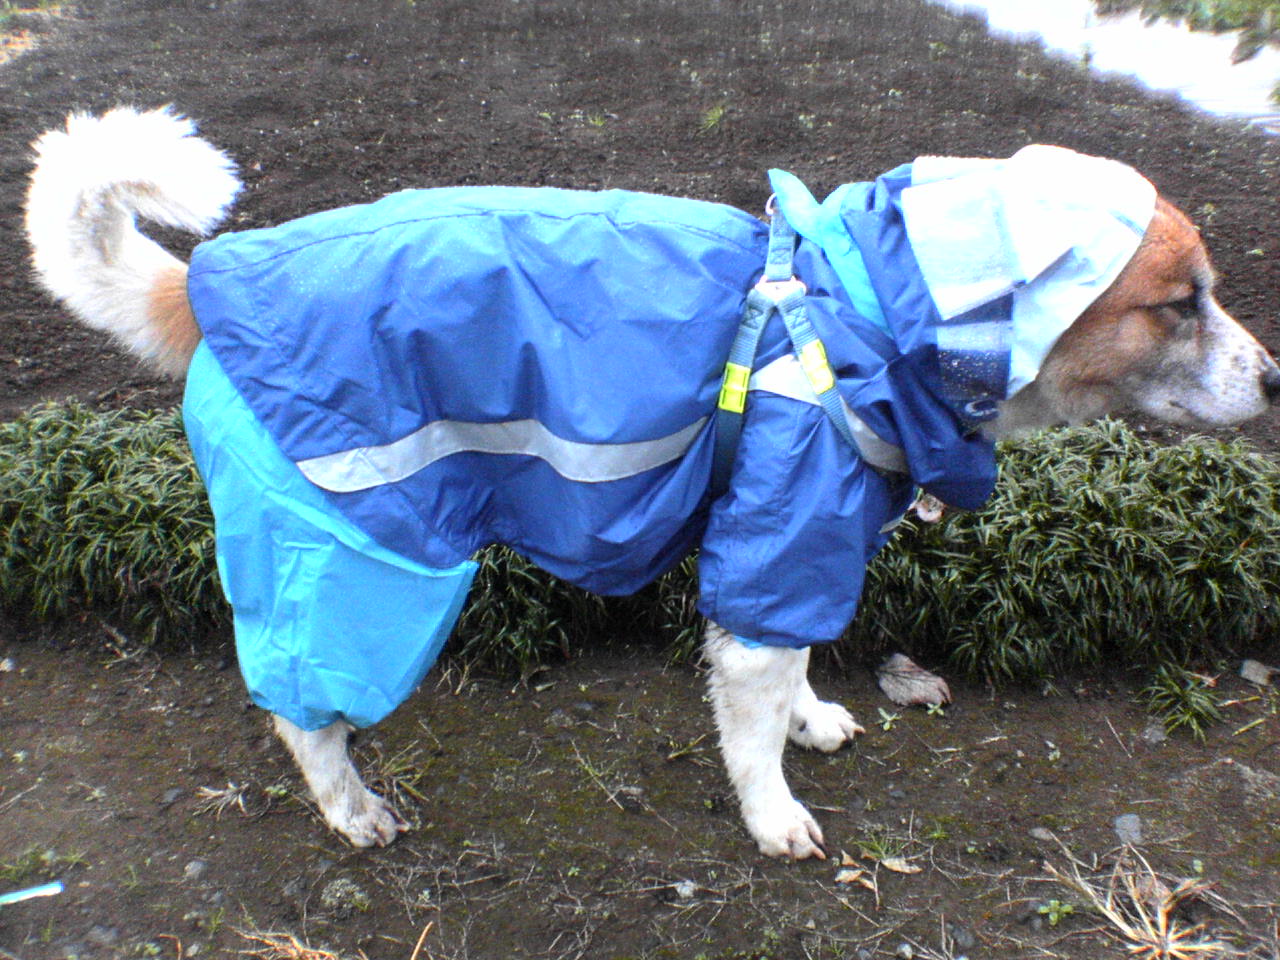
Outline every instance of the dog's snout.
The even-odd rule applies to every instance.
[[[1268,357],[1261,378],[1261,389],[1268,402],[1275,403],[1280,396],[1280,368]]]

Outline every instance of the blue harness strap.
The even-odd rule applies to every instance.
[[[767,209],[771,216],[769,241],[764,274],[747,296],[742,318],[725,367],[717,409],[717,433],[711,483],[712,494],[717,497],[727,491],[740,436],[752,369],[763,328],[775,310],[780,314],[803,372],[819,402],[840,435],[856,451],[860,452],[823,345],[808,317],[806,308],[807,288],[792,272],[796,233],[780,210],[774,209],[771,201]]]

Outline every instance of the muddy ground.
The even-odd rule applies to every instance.
[[[666,666],[663,651],[615,639],[520,684],[448,669],[359,745],[362,762],[415,826],[388,850],[356,853],[325,831],[259,713],[248,706],[226,646],[141,652],[103,616],[39,626],[14,610],[0,621],[0,892],[60,877],[66,893],[0,909],[0,957],[301,956],[301,944],[354,957],[812,958],[918,956],[1107,958],[1129,955],[1081,894],[1049,872],[1107,870],[1120,815],[1140,817],[1142,851],[1161,875],[1214,883],[1174,916],[1224,943],[1210,955],[1280,956],[1280,701],[1224,673],[1227,719],[1204,740],[1157,737],[1133,696],[1145,676],[1066,677],[1050,691],[953,686],[957,702],[942,715],[892,710],[863,670],[819,679],[822,690],[849,703],[871,731],[853,748],[833,757],[788,754],[790,780],[823,821],[834,858],[845,850],[865,874],[830,863],[777,864],[756,856],[730,803],[696,669]],[[27,142],[70,110],[174,103],[241,162],[247,186],[232,224],[252,227],[406,186],[493,183],[649,189],[761,208],[769,165],[794,170],[819,194],[925,153],[1004,155],[1033,140],[1057,143],[1135,163],[1201,224],[1225,280],[1221,299],[1272,348],[1280,347],[1280,142],[1019,44],[987,37],[978,21],[910,0],[782,3],[638,0],[502,0],[258,3],[87,0],[73,7],[9,20],[31,49],[0,67],[0,415],[11,415],[39,399],[73,395],[107,404],[173,404],[178,393],[66,321],[29,283],[19,229]],[[1280,450],[1280,423],[1274,414],[1242,430],[1269,450]],[[1280,663],[1280,644],[1263,636],[1255,653]]]

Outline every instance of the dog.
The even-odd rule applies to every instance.
[[[357,846],[386,845],[407,827],[390,805],[365,787],[346,753],[349,730],[382,717],[419,682],[458,612],[478,545],[507,542],[553,572],[600,592],[633,591],[698,546],[710,695],[726,768],[749,833],[765,856],[824,858],[823,832],[783,779],[784,744],[831,752],[862,731],[845,707],[820,700],[805,677],[811,643],[835,639],[853,615],[865,563],[920,487],[950,505],[975,508],[991,492],[994,437],[1131,410],[1177,424],[1233,425],[1263,412],[1280,391],[1280,370],[1264,348],[1217,304],[1209,257],[1194,225],[1129,167],[1051,147],[1030,147],[1005,161],[924,158],[816,204],[796,178],[775,171],[772,223],[717,204],[631,193],[501,188],[428,189],[206,242],[186,265],[136,229],[135,217],[205,235],[240,189],[231,162],[175,113],[119,108],[100,117],[78,115],[38,138],[25,218],[38,281],[77,316],[169,376],[187,378],[186,425],[215,510],[220,563],[247,683],[298,763],[328,825]],[[287,570],[337,550],[302,591]]]

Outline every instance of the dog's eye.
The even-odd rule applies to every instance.
[[[1160,308],[1172,311],[1180,315],[1195,314],[1199,314],[1199,297],[1197,293],[1191,296],[1162,304]]]
[[[1162,304],[1157,307],[1158,313],[1171,329],[1176,336],[1190,336],[1198,329],[1201,318],[1200,299],[1198,293],[1188,297]]]

